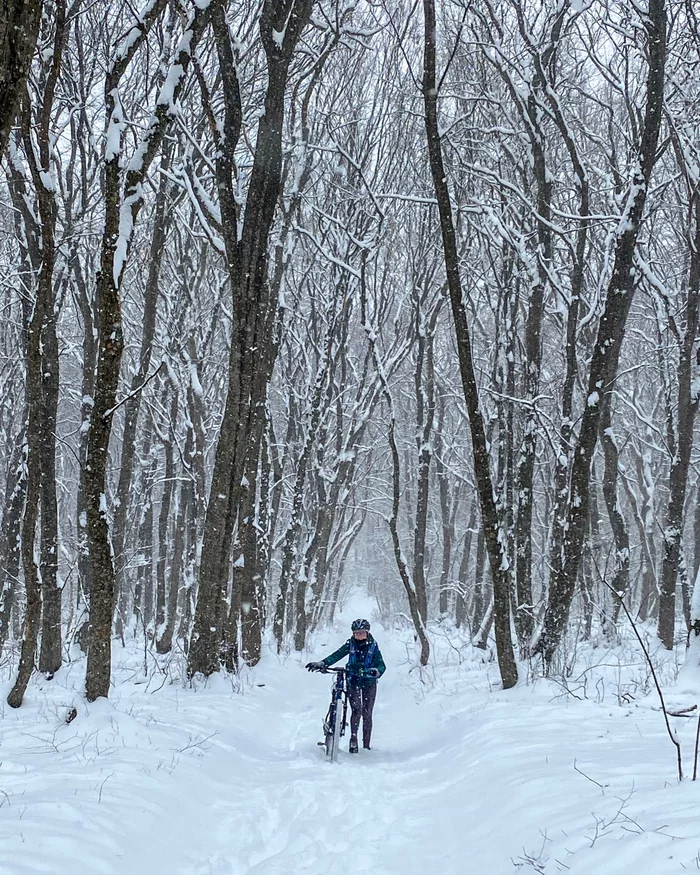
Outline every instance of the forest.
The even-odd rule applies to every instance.
[[[508,690],[528,673],[563,676],[579,642],[615,642],[628,619],[652,629],[667,651],[700,631],[700,599],[692,600],[700,559],[700,456],[695,439],[700,377],[700,10],[692,0],[437,0],[145,0],[5,0],[0,18],[0,654],[13,679],[7,702],[19,708],[35,672],[49,679],[81,651],[86,654],[84,689],[88,701],[109,696],[114,651],[134,645],[150,659],[177,652],[190,679],[256,665],[266,647],[280,653],[303,652],[314,630],[328,627],[353,586],[368,591],[386,622],[411,632],[417,666],[431,666],[433,636],[459,631],[497,660],[500,685]]]

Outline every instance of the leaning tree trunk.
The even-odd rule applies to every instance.
[[[27,469],[27,482],[25,508],[21,536],[21,549],[26,598],[23,634],[17,678],[7,698],[8,704],[14,708],[19,707],[34,669],[36,649],[41,617],[41,601],[37,566],[34,557],[35,542],[40,495],[40,472],[39,468],[41,416],[40,405],[36,403],[35,394],[41,383],[40,370],[40,357],[38,351],[38,329],[34,334],[31,325],[28,347],[28,379],[30,400],[29,407],[27,451],[26,463]]]
[[[511,578],[504,546],[504,537],[497,513],[487,445],[472,352],[468,321],[463,297],[452,205],[443,158],[437,104],[435,0],[423,0],[425,25],[423,95],[430,167],[438,205],[449,294],[453,317],[462,385],[469,416],[474,469],[481,510],[481,516],[491,569],[494,592],[494,620],[499,667],[503,687],[508,688],[517,684],[518,676],[513,647],[510,617]]]
[[[565,372],[562,388],[561,416],[554,482],[555,497],[554,501],[550,555],[560,557],[566,535],[568,490],[573,424],[573,407],[574,391],[579,371],[577,345],[580,306],[583,294],[589,231],[590,193],[589,176],[583,164],[569,126],[562,113],[561,103],[551,88],[546,91],[552,113],[567,150],[577,181],[579,195],[578,228],[576,235],[575,253],[571,279],[571,291],[566,307]]]
[[[664,0],[650,0],[646,25],[649,64],[646,87],[646,104],[639,151],[626,205],[618,227],[612,276],[608,285],[605,307],[600,321],[590,367],[585,407],[574,451],[563,546],[550,556],[551,571],[549,595],[542,629],[535,648],[549,668],[566,628],[581,561],[589,502],[590,469],[599,431],[602,408],[602,393],[611,391],[616,374],[627,320],[636,286],[634,259],[651,176],[657,157],[657,147],[663,110],[666,51],[666,16]]]

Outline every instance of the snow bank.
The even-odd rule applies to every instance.
[[[647,685],[642,661],[612,650],[581,653],[586,665],[564,686],[543,681],[498,693],[496,664],[450,629],[432,630],[437,665],[418,677],[410,633],[379,627],[368,602],[350,601],[337,628],[318,633],[307,654],[280,657],[268,651],[259,666],[236,679],[217,677],[194,692],[182,682],[182,656],[159,663],[149,657],[147,678],[143,673],[143,653],[115,650],[115,686],[110,700],[88,705],[79,692],[85,672],[82,660],[65,667],[53,681],[33,680],[24,706],[16,712],[3,704],[10,682],[3,683],[0,711],[0,874],[5,875],[154,875],[339,875],[348,871],[378,875],[465,875],[505,875],[516,871],[584,875],[668,875],[694,868],[700,845],[697,783],[676,784],[674,753]],[[389,666],[378,693],[373,750],[350,757],[345,743],[337,766],[328,764],[317,744],[331,681],[303,671],[303,662],[326,655],[346,638],[353,616],[368,616]],[[691,773],[695,719],[675,719]],[[78,716],[68,725],[64,719],[73,706]]]

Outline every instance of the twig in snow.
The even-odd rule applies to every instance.
[[[599,787],[604,791],[606,785],[601,784],[594,779],[589,776],[580,769],[578,767],[574,759],[574,769],[584,777]]]
[[[178,750],[178,753],[182,753],[187,750],[197,747],[203,744],[210,739],[219,734],[217,730],[209,735],[199,741],[195,742],[191,740],[186,746]]]
[[[107,780],[114,775],[114,772],[113,772],[108,775],[107,775],[103,781],[100,786],[98,798],[98,804],[102,803],[101,802],[102,794],[104,786]]]

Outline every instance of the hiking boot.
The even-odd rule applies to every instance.
[[[351,736],[349,744],[349,753],[359,753],[358,744],[358,740],[356,736]]]
[[[370,744],[366,743],[363,743],[363,749],[367,750],[371,750]]]

